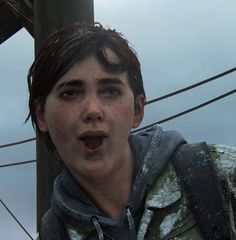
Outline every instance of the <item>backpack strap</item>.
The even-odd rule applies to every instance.
[[[191,144],[183,144],[178,148],[173,157],[174,164],[181,182],[186,192],[187,197],[191,209],[199,226],[201,232],[207,240],[230,240],[230,233],[227,219],[223,207],[223,203],[221,199],[220,191],[217,177],[214,171],[213,162],[206,143],[202,142],[203,143]]]

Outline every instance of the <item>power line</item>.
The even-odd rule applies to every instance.
[[[162,120],[156,122],[149,125],[147,125],[141,128],[137,129],[131,132],[134,133],[144,130],[153,126],[157,124],[160,124],[171,120],[181,116],[198,109],[203,107],[214,102],[219,100],[223,98],[233,94],[236,93],[236,89],[233,90],[228,92],[224,94],[210,100],[196,106],[181,112],[177,114],[171,116]]]
[[[22,229],[30,238],[30,239],[34,240],[33,239],[32,237],[24,227],[14,215],[2,200],[0,198],[0,201],[1,203],[8,212],[18,224]]]
[[[15,162],[17,163],[6,164],[0,165],[0,168],[9,167],[19,165],[27,164],[36,162],[36,160],[27,160],[29,161]]]
[[[192,89],[199,86],[207,83],[211,81],[215,80],[231,73],[235,71],[236,71],[236,67],[233,68],[221,73],[209,78],[192,85],[186,87],[175,91],[157,98],[150,100],[145,103],[145,105],[148,105],[158,101],[160,101],[169,97],[171,97],[178,94]],[[8,144],[0,145],[0,148],[3,148],[12,146],[25,143],[28,142],[36,140],[36,138],[30,138],[22,141],[10,143]],[[134,132],[138,131],[139,130],[134,130]],[[154,125],[155,123],[151,124]]]
[[[235,67],[231,69],[221,73],[209,78],[192,85],[189,86],[175,91],[170,93],[154,99],[146,102],[146,105],[151,104],[158,101],[165,99],[172,96],[176,95],[185,91],[187,91],[199,86],[207,83],[229,74],[235,71],[236,71],[236,67]]]
[[[0,148],[10,147],[11,146],[22,144],[28,142],[36,140],[35,136],[34,138],[30,138],[25,140],[20,141],[7,144],[1,145],[0,144]]]

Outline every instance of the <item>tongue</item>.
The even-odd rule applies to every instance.
[[[101,137],[89,137],[85,139],[84,142],[85,146],[90,149],[92,149],[92,150],[97,148],[102,144],[103,140],[103,138]]]

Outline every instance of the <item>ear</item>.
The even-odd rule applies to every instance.
[[[144,114],[144,110],[145,98],[141,93],[140,95],[136,96],[134,104],[134,108],[135,112],[134,119],[132,127],[135,128],[137,128],[139,126],[143,119]]]
[[[44,132],[48,132],[48,128],[45,118],[45,108],[44,110],[45,106],[41,104],[43,103],[36,102],[35,105],[36,120],[37,122],[38,127],[40,130],[40,131]]]

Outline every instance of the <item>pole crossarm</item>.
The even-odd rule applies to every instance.
[[[25,27],[32,37],[34,36],[34,24],[33,9],[33,5],[31,1],[27,0],[0,0],[0,27],[1,25],[0,32],[0,44],[7,40],[9,38],[17,32],[23,27]]]

